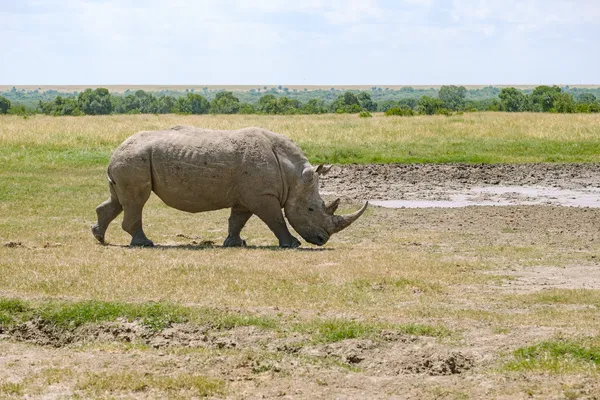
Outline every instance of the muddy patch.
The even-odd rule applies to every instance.
[[[321,180],[321,190],[323,194],[342,197],[348,200],[370,200],[376,205],[395,208],[460,207],[472,205],[556,205],[590,207],[600,207],[600,164],[441,164],[416,164],[410,165],[391,164],[387,165],[349,165],[336,167]]]
[[[189,324],[177,324],[160,331],[154,331],[138,322],[118,321],[108,323],[84,325],[73,330],[60,329],[39,319],[21,324],[4,332],[4,337],[17,341],[58,348],[97,343],[126,343],[146,345],[155,349],[188,348],[251,350],[265,350],[272,353],[280,353],[310,357],[314,359],[333,359],[343,364],[356,367],[364,371],[384,375],[425,374],[435,376],[460,374],[471,369],[475,363],[475,357],[465,352],[447,349],[433,338],[412,336],[389,331],[383,331],[371,339],[348,339],[333,343],[321,344],[312,344],[309,337],[299,333],[291,333],[284,335],[250,326],[238,327],[223,331],[215,330],[208,326],[197,326]]]
[[[330,357],[358,368],[363,371],[378,375],[391,376],[389,375],[423,374],[433,376],[439,376],[461,374],[471,370],[475,364],[475,356],[467,352],[454,349],[448,349],[428,338],[404,336],[392,342],[384,342],[376,340],[362,339],[350,339],[335,343],[309,346],[302,349],[302,353],[314,357]]]
[[[8,329],[3,334],[10,339],[46,346],[60,347],[98,342],[115,342],[141,344],[148,345],[154,348],[181,347],[226,348],[240,348],[263,347],[278,340],[274,332],[246,326],[224,331],[216,330],[210,326],[199,326],[188,324],[174,324],[170,327],[157,331],[145,326],[141,322],[135,321],[131,322],[124,320],[95,324],[87,324],[74,329],[62,329],[41,319],[35,319]],[[279,345],[285,345],[284,341]]]
[[[460,191],[454,190],[445,194],[446,200],[369,200],[372,205],[390,208],[455,208],[471,206],[504,206],[527,205],[541,205],[600,208],[600,189],[593,188],[583,189],[566,189],[543,187],[504,186],[496,187],[476,187]]]

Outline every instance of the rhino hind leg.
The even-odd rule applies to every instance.
[[[246,246],[246,242],[240,236],[241,231],[247,222],[253,214],[249,211],[245,209],[233,207],[231,210],[231,214],[229,220],[228,236],[225,240],[223,244],[224,247],[242,247]]]
[[[284,218],[279,201],[279,200],[272,196],[264,196],[252,211],[266,224],[279,240],[279,247],[286,248],[296,248],[301,245],[300,241],[290,233]]]
[[[100,243],[105,244],[105,233],[110,223],[122,212],[123,208],[122,206],[115,197],[111,196],[112,197],[99,205],[96,209],[98,220],[96,224],[92,226],[92,232],[94,236]]]

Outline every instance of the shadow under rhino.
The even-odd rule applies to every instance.
[[[177,244],[167,245],[155,244],[155,245],[146,247],[152,250],[189,250],[194,251],[229,248],[231,246],[202,244]],[[244,245],[243,250],[261,250],[282,251],[287,249],[279,246],[266,246]],[[335,248],[304,248],[298,247],[293,250],[297,251],[314,252],[335,251]],[[107,243],[103,243],[103,245],[109,247],[128,248],[132,247],[129,245],[122,245]]]

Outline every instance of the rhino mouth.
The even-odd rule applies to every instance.
[[[303,238],[310,243],[318,246],[322,246],[327,243],[329,239],[329,235],[325,233],[320,233],[314,236],[308,237]]]

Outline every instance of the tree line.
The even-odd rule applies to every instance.
[[[106,88],[88,89],[77,94],[57,95],[53,99],[39,100],[35,107],[27,107],[21,103],[13,105],[8,98],[0,96],[0,114],[23,114],[38,113],[57,116],[103,115],[114,114],[260,114],[281,115],[337,113],[363,113],[362,116],[367,116],[369,112],[383,112],[387,115],[411,116],[420,114],[431,115],[437,114],[448,115],[457,112],[486,111],[574,113],[600,113],[600,103],[593,93],[587,92],[572,94],[557,86],[539,86],[529,92],[510,87],[497,90],[497,95],[491,98],[475,99],[469,98],[467,89],[462,86],[441,86],[436,95],[426,95],[396,99],[374,100],[373,92],[379,92],[379,88],[374,88],[370,91],[346,91],[338,94],[330,101],[319,98],[311,98],[304,102],[299,99],[273,93],[263,94],[253,103],[243,101],[231,91],[218,91],[211,99],[198,93],[190,92],[178,96],[161,93],[157,95],[143,90],[121,94],[111,94]]]

